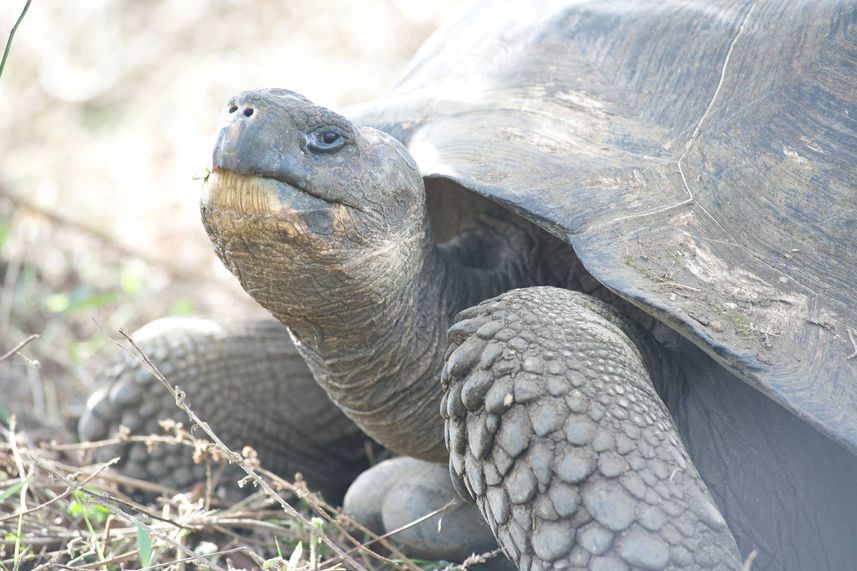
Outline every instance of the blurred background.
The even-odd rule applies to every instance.
[[[222,104],[232,93],[252,87],[271,86],[291,88],[326,106],[341,107],[378,96],[395,80],[417,48],[458,3],[451,0],[255,0],[34,0],[17,32],[0,86],[0,355],[33,333],[41,336],[0,365],[0,423],[16,413],[21,427],[38,436],[66,439],[105,353],[120,327],[132,331],[157,316],[195,314],[220,318],[263,315],[217,262],[199,222],[197,199]],[[24,0],[0,1],[0,39],[3,45],[24,4]]]

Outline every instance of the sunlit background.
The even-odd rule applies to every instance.
[[[157,316],[191,314],[218,317],[262,315],[217,263],[200,225],[197,204],[199,176],[208,164],[216,123],[223,101],[237,90],[263,86],[289,87],[327,106],[338,107],[371,99],[391,84],[417,48],[459,2],[407,0],[34,0],[16,35],[0,87],[0,355],[34,332],[42,336],[21,351],[39,367],[16,355],[0,363],[0,422],[15,413],[27,429],[61,435],[90,387],[104,351],[120,326],[132,330]],[[24,0],[0,1],[0,37],[4,43],[24,4]]]

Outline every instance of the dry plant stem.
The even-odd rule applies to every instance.
[[[480,554],[473,554],[466,559],[459,565],[451,565],[446,567],[443,571],[448,571],[459,570],[464,571],[473,565],[484,563],[502,553],[502,548],[498,548],[489,552]]]
[[[105,552],[109,552],[110,548],[111,539],[112,539],[111,533],[113,525],[116,520],[112,514],[107,517],[105,524],[104,530],[102,536],[102,544],[104,547]]]
[[[17,561],[20,564],[25,563],[33,559],[39,558],[50,557],[51,559],[50,565],[54,565],[55,560],[64,555],[67,555],[65,549],[60,549],[55,551],[36,553],[31,553],[20,557]],[[2,561],[3,566],[8,569],[14,566],[16,562],[14,559],[8,559]],[[40,569],[42,568],[47,564],[44,564],[34,569]],[[32,545],[34,542],[27,542]]]
[[[205,458],[205,476],[204,499],[204,509],[208,511],[211,507],[214,491],[214,487],[212,476],[212,472],[210,458]],[[221,473],[223,472],[218,472],[218,480]]]
[[[0,76],[2,76],[14,36],[26,13],[31,3],[31,0],[27,0],[23,8],[21,13],[10,32],[6,44],[0,65]]]
[[[115,472],[107,472],[101,475],[103,480],[138,490],[155,493],[167,497],[171,497],[180,493],[179,490],[160,485],[150,482],[122,475]],[[88,468],[80,468],[81,473],[88,474]]]
[[[138,435],[136,436],[125,436],[97,441],[62,444],[52,442],[45,447],[57,451],[92,450],[120,443],[135,442],[148,444],[155,443],[170,445],[178,445],[194,448],[196,444],[192,438],[182,438],[178,436]],[[326,520],[333,525],[356,547],[360,549],[361,543],[340,526],[336,518],[330,516],[334,509],[313,495],[261,467],[258,472],[280,487],[298,495]],[[419,567],[415,565],[391,543],[384,538],[379,538],[369,530],[344,514],[340,514],[349,525],[372,537],[372,542],[379,542],[396,557],[402,559],[404,565],[412,571],[419,571]],[[101,476],[105,479],[140,489],[173,495],[180,492],[167,488],[110,472]],[[231,513],[256,500],[258,495],[253,493],[228,509],[226,513]],[[367,548],[365,552],[386,564],[400,567],[403,566]],[[260,490],[259,495],[271,499],[264,491]],[[210,499],[211,487],[207,486],[206,491]],[[206,510],[210,505],[210,501],[207,497]],[[74,467],[64,466],[71,471]],[[238,519],[229,523],[237,523]],[[218,471],[222,472],[223,466]]]
[[[344,529],[335,518],[329,514],[335,510],[325,503],[319,502],[313,494],[306,494],[290,483],[263,468],[259,471],[280,486],[294,493],[299,493],[304,500],[318,513],[326,520],[337,528],[355,547],[347,552],[352,553],[359,549],[363,554],[377,559],[386,564],[397,567],[401,565],[367,548],[370,543],[379,542],[395,556],[403,561],[404,566],[413,571],[422,571],[393,544],[384,537],[375,535],[372,531],[343,513],[338,514],[349,524],[361,532],[373,537],[371,541],[365,544],[361,543]]]
[[[87,564],[75,567],[76,570],[92,569],[96,569],[103,566],[120,563],[137,555],[138,551],[136,549],[113,557],[111,558],[97,563]]]
[[[123,499],[105,492],[98,492],[90,490],[84,490],[88,495],[101,501],[120,505],[131,509],[141,513],[153,519],[170,525],[170,526],[187,530],[192,530],[193,528],[162,516],[137,503],[127,499]],[[28,454],[30,459],[41,466],[45,466],[49,463],[33,454]],[[84,485],[75,483],[75,488],[79,489]],[[110,461],[118,461],[118,458]],[[63,482],[67,481],[64,477]]]
[[[63,552],[58,552],[52,556],[52,560],[46,563],[42,564],[37,567],[32,570],[34,571],[41,571],[45,570],[50,571],[56,568],[58,564],[56,561],[65,553]]]
[[[747,557],[742,566],[742,571],[751,571],[754,561],[758,555],[759,552],[758,549],[754,549]]]
[[[28,540],[28,544],[35,546],[51,546],[63,544],[67,539],[64,537],[36,537]],[[0,545],[4,546],[14,546],[14,540],[8,540],[0,538]],[[7,565],[15,560],[4,560],[3,563]]]
[[[167,566],[195,561],[195,559],[189,558],[180,558],[172,561],[149,565],[146,569],[147,571],[162,568]],[[246,550],[245,546],[241,546],[229,549],[212,553],[209,556],[219,556]],[[79,567],[75,569],[92,569],[96,567]]]
[[[23,259],[21,252],[14,251],[7,263],[6,272],[3,281],[2,292],[0,292],[0,336],[6,337],[9,330],[11,319],[11,313],[14,299],[15,289],[22,265]],[[13,221],[15,215],[13,213]]]
[[[179,444],[193,447],[193,442],[171,436],[153,435],[142,435],[117,437],[103,440],[74,443],[60,443],[53,441],[49,443],[43,443],[41,447],[55,451],[68,451],[83,450],[81,451],[96,449],[117,444],[132,443],[136,442],[147,444],[151,443],[156,444],[170,444],[174,445]]]
[[[39,334],[33,334],[28,337],[19,343],[13,348],[6,353],[0,356],[0,362],[4,361],[20,351],[24,347],[31,342],[39,338]],[[29,363],[34,363],[28,359],[26,359]]]
[[[370,545],[393,536],[422,522],[444,512],[451,507],[458,504],[460,500],[454,499],[448,502],[443,506],[433,511],[426,514],[419,518],[400,527],[390,531],[352,549],[347,553],[351,553],[361,549],[365,549]],[[329,571],[331,567],[327,564],[335,564],[338,560],[335,558],[328,561],[321,569]],[[410,563],[410,559],[404,559]]]
[[[145,523],[139,518],[114,505],[114,502],[122,504],[122,501],[105,494],[96,493],[86,489],[81,485],[66,477],[60,472],[53,469],[48,463],[34,455],[30,455],[30,459],[41,468],[70,487],[98,500],[104,508],[117,517],[142,528],[151,536],[156,537],[180,551],[193,561],[205,568],[214,569],[218,571],[227,571],[221,567],[207,561],[188,548],[175,541],[165,534]],[[156,518],[177,527],[185,527],[163,518]]]
[[[323,532],[313,527],[308,520],[274,491],[266,481],[260,477],[243,457],[226,446],[213,430],[194,413],[184,401],[185,396],[178,386],[175,390],[143,350],[136,343],[128,333],[120,328],[119,333],[130,343],[137,353],[136,357],[147,370],[161,382],[175,400],[177,406],[187,414],[191,421],[203,431],[220,451],[232,462],[238,465],[256,485],[277,502],[287,514],[301,522],[312,533],[317,535],[345,562],[360,571],[366,571],[365,568],[347,554]]]
[[[855,341],[854,333],[851,329],[847,329],[847,333],[850,341],[854,350],[853,353],[846,357],[846,361],[857,357],[857,341]]]
[[[21,484],[22,484],[19,499],[19,510],[17,531],[15,539],[14,560],[17,562],[22,554],[20,550],[23,521],[23,515],[27,510],[26,497],[28,489],[28,484],[32,474],[32,470],[28,475],[25,471],[20,453],[17,446],[17,439],[15,431],[16,425],[16,420],[14,416],[10,419],[10,427],[8,433],[8,438],[18,472]],[[19,565],[15,564],[16,570]]]
[[[61,444],[53,442],[40,444],[42,448],[54,451],[67,451],[96,449],[119,443],[138,442],[147,444],[151,442],[169,445],[181,445],[193,448],[194,443],[188,440],[178,440],[174,437],[154,435],[146,436],[131,436],[97,441],[78,443]],[[101,477],[105,480],[143,491],[159,494],[169,497],[175,496],[181,492],[177,489],[147,481],[134,478],[114,472],[105,472]],[[78,471],[87,474],[88,468],[72,466],[58,462],[53,463],[69,471]]]
[[[21,512],[0,516],[0,522],[24,516],[42,509],[54,503],[63,499],[69,495],[74,491],[72,487],[67,487],[62,493],[45,502]],[[119,459],[113,459],[108,462],[100,466],[83,480],[79,485],[83,486],[99,475],[102,471],[116,463]]]

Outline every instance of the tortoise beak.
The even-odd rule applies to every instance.
[[[243,92],[227,102],[226,108],[221,116],[219,129],[212,156],[212,170],[222,170],[244,175],[252,175],[279,180],[299,189],[307,187],[306,175],[302,164],[303,154],[297,143],[298,135],[294,127],[283,121],[283,112],[258,92]]]

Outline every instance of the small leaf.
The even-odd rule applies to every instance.
[[[202,180],[204,183],[208,181],[209,178],[212,173],[209,168],[203,168],[199,174],[193,176],[191,180]]]
[[[193,314],[195,310],[193,302],[187,298],[180,298],[175,301],[170,310],[169,314],[172,316],[187,316]]]
[[[132,296],[136,294],[142,289],[143,283],[143,274],[135,267],[129,267],[122,268],[120,275],[120,286],[123,291],[124,292]]]
[[[144,569],[149,567],[152,561],[152,543],[151,538],[146,530],[138,524],[136,537],[137,543],[137,549],[139,553],[141,565]]]
[[[24,482],[17,482],[6,489],[2,492],[0,492],[0,502],[1,502],[20,491],[24,484]]]
[[[10,233],[12,226],[12,222],[11,217],[4,217],[0,222],[0,249],[1,251]]]
[[[216,544],[209,541],[201,541],[194,550],[194,552],[201,556],[206,557],[210,557],[218,551],[218,547]]]
[[[60,313],[66,311],[70,306],[70,299],[68,295],[64,293],[58,293],[49,296],[44,302],[47,309],[53,313]]]
[[[290,571],[294,571],[298,567],[303,551],[302,542],[298,542],[298,543],[291,555],[286,568]]]

